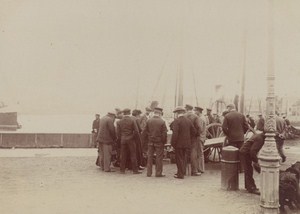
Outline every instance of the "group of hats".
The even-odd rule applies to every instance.
[[[184,111],[186,111],[186,109],[191,110],[193,109],[197,111],[202,112],[203,110],[203,108],[199,107],[194,107],[188,104],[187,105],[186,103],[185,108],[181,106],[176,107],[173,112],[174,113]]]
[[[115,115],[119,113],[130,114],[131,110],[132,109],[126,108],[122,110],[119,109],[115,109],[115,111],[112,111],[108,112],[108,114]],[[163,109],[159,107],[155,107],[154,110],[155,111],[157,111],[162,112],[163,110]],[[151,108],[147,107],[144,109],[147,111],[151,111],[149,112],[153,111]],[[140,110],[136,110],[140,113],[142,112]]]

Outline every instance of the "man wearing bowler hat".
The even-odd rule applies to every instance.
[[[185,108],[186,110],[185,116],[191,121],[196,131],[196,133],[195,134],[191,136],[191,148],[190,153],[191,171],[191,175],[194,176],[199,176],[202,174],[198,172],[198,153],[197,155],[199,145],[197,141],[197,139],[199,135],[200,123],[200,118],[191,110],[193,110],[193,106],[186,104]]]
[[[124,117],[117,123],[117,131],[118,141],[119,141],[121,145],[120,158],[120,173],[123,174],[125,173],[125,168],[126,164],[127,156],[130,155],[131,164],[133,172],[133,174],[139,174],[140,172],[138,171],[136,153],[136,145],[134,139],[135,133],[139,131],[136,128],[135,122],[133,118],[130,116],[131,110],[127,108],[123,110]],[[129,155],[128,153],[129,150]]]
[[[199,107],[194,107],[194,111],[195,113],[199,118],[199,124],[200,122],[199,131],[198,129],[199,136],[197,137],[198,151],[197,149],[198,161],[198,172],[203,173],[204,173],[205,169],[204,152],[204,145],[206,138],[206,125],[205,121],[202,117],[202,114],[203,108]]]
[[[150,177],[152,176],[152,171],[153,159],[154,153],[156,153],[155,168],[155,176],[158,177],[162,177],[166,176],[162,174],[163,169],[163,165],[164,145],[166,144],[167,140],[167,128],[165,122],[161,117],[163,112],[163,108],[156,107],[154,110],[154,116],[148,120],[147,120],[145,129],[144,130],[142,134],[144,141],[148,144],[147,163],[147,176]]]
[[[191,147],[192,141],[191,136],[194,136],[196,132],[195,128],[194,128],[192,123],[188,118],[184,116],[185,112],[185,110],[183,107],[179,106],[172,112],[175,113],[177,118],[174,120],[171,127],[173,132],[171,139],[171,144],[172,146],[175,150],[175,156],[177,168],[177,173],[174,177],[178,179],[183,179],[185,174],[186,164],[186,160],[188,153],[188,151]]]

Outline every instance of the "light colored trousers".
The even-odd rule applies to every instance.
[[[111,165],[112,149],[112,145],[110,144],[103,144],[102,149],[102,154],[104,167],[104,171],[106,171],[106,172],[111,170],[110,165]]]
[[[202,174],[205,170],[204,151],[204,142],[200,141],[202,140],[197,140],[198,146],[198,172],[202,172]]]

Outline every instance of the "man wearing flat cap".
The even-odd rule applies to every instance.
[[[191,144],[190,159],[189,157],[191,164],[191,175],[194,176],[199,176],[202,174],[198,172],[198,153],[197,155],[199,145],[197,139],[199,137],[200,125],[200,119],[193,111],[192,112],[193,108],[192,106],[187,104],[185,107],[186,110],[185,117],[189,119],[193,125],[196,131],[196,133],[195,134],[191,136]]]
[[[164,145],[166,144],[167,140],[167,128],[165,122],[161,117],[162,117],[163,109],[158,107],[157,106],[154,110],[154,116],[148,120],[147,120],[145,128],[143,131],[142,135],[144,140],[143,141],[148,144],[147,161],[147,176],[150,177],[152,176],[152,169],[154,152],[156,154],[155,165],[155,176],[158,177],[162,177],[166,176],[162,174],[163,170],[163,165]]]
[[[214,122],[214,119],[212,115],[212,109],[208,108],[206,110],[206,116],[205,114],[206,120],[206,125],[208,125]]]
[[[198,129],[199,136],[197,137],[198,151],[197,149],[198,163],[198,172],[203,173],[204,173],[205,169],[204,152],[204,145],[206,138],[206,124],[204,118],[202,118],[202,114],[203,108],[199,107],[194,107],[194,111],[195,113],[199,118],[199,125],[200,123],[199,130]]]
[[[131,110],[127,108],[123,110],[123,117],[117,124],[117,131],[118,141],[119,141],[121,145],[120,158],[120,173],[123,174],[125,173],[126,164],[127,156],[129,155],[130,157],[133,174],[139,174],[137,163],[136,152],[136,145],[134,139],[135,134],[138,130],[136,128],[135,122],[131,116],[130,117]]]
[[[171,127],[173,134],[172,132],[171,143],[172,146],[175,150],[175,156],[177,168],[177,173],[174,177],[179,179],[183,179],[185,174],[186,168],[186,159],[188,156],[188,152],[191,147],[192,141],[191,136],[195,135],[196,131],[192,123],[188,118],[184,116],[186,110],[182,107],[178,107],[173,111],[176,115],[176,119],[173,122]]]
[[[234,146],[240,149],[244,141],[244,135],[248,129],[249,128],[248,124],[244,115],[236,111],[235,106],[234,104],[228,104],[227,107],[228,113],[225,115],[224,120],[222,125],[222,129],[224,133],[227,137],[229,145]]]
[[[111,163],[111,159],[113,151],[113,147],[116,142],[116,136],[114,124],[116,114],[113,110],[112,112],[108,112],[105,116],[100,119],[99,132],[97,137],[98,147],[98,157],[96,162],[96,166],[97,165],[101,167],[103,171],[108,172],[112,172],[111,168],[110,167]]]

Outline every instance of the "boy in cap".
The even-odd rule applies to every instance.
[[[147,143],[148,147],[147,160],[147,177],[151,177],[152,175],[152,171],[153,159],[154,153],[156,153],[155,166],[155,176],[158,177],[162,177],[166,176],[162,174],[163,168],[164,143],[165,145],[167,141],[167,128],[164,120],[161,118],[163,110],[162,108],[158,107],[154,108],[154,116],[148,120],[147,120],[145,128],[143,131],[142,135],[145,143]]]

